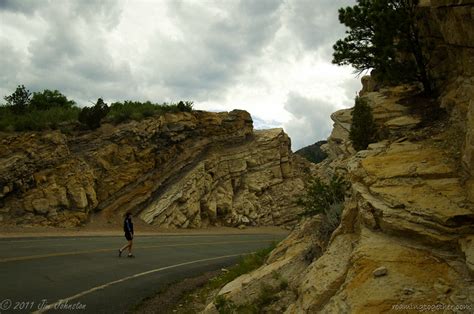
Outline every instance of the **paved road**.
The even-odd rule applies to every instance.
[[[124,313],[145,297],[152,295],[165,285],[187,277],[197,276],[201,273],[230,265],[236,262],[241,254],[248,253],[268,246],[271,242],[280,240],[285,236],[272,234],[206,235],[179,235],[137,236],[135,242],[135,259],[117,256],[117,248],[124,245],[124,237],[70,237],[19,239],[0,239],[0,313],[20,313],[35,312],[39,308],[48,313]]]

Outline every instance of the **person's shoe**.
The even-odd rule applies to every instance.
[[[128,254],[127,258],[128,257],[130,258],[134,258],[136,257],[132,254]]]
[[[118,257],[121,257],[122,253],[122,251],[120,248],[118,251]]]

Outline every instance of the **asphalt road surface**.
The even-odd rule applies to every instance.
[[[282,240],[284,234],[194,235],[174,235],[137,236],[134,241],[136,258],[118,257],[118,248],[125,244],[125,237],[72,237],[0,239],[0,313],[122,313],[128,311],[144,298],[153,295],[168,284],[209,271],[228,266],[237,262],[240,256],[269,246],[272,242]]]

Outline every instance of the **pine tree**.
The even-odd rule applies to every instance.
[[[347,35],[344,39],[338,40],[334,46],[333,63],[340,65],[351,65],[360,73],[374,68],[378,79],[390,83],[396,83],[406,81],[418,81],[423,84],[424,90],[428,95],[432,93],[431,80],[429,74],[427,56],[423,54],[418,23],[418,0],[357,0],[357,5],[339,9],[339,21],[348,28]]]
[[[352,112],[352,122],[349,136],[353,146],[356,151],[367,149],[369,144],[375,142],[376,138],[376,126],[373,117],[371,108],[365,99],[356,96],[355,102],[355,106]]]
[[[30,101],[31,93],[25,87],[24,85],[18,85],[18,86],[15,91],[15,92],[8,96],[3,97],[7,102],[7,104],[11,106],[13,112],[17,114],[21,114],[27,111],[29,105],[31,100]]]
[[[84,107],[79,114],[78,120],[82,123],[87,125],[89,129],[93,130],[99,128],[101,124],[101,120],[108,114],[109,108],[102,98],[99,98],[96,104],[92,107]]]

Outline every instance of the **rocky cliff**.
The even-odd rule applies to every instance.
[[[256,299],[263,298],[270,300],[261,311],[269,313],[364,313],[432,311],[439,312],[472,312],[474,308],[474,196],[472,152],[474,148],[472,140],[474,129],[472,113],[474,102],[473,91],[472,54],[474,45],[473,6],[473,1],[424,1],[429,18],[430,32],[437,35],[436,52],[445,49],[444,68],[450,69],[450,77],[439,78],[441,95],[437,101],[419,97],[414,86],[401,86],[374,91],[366,81],[362,94],[372,108],[376,123],[382,131],[380,141],[370,145],[367,150],[355,152],[350,142],[351,109],[338,111],[332,115],[334,129],[325,146],[329,158],[318,164],[318,175],[325,179],[336,173],[343,174],[352,185],[346,196],[340,225],[333,233],[328,244],[321,240],[320,230],[323,221],[319,215],[303,221],[295,229],[270,255],[264,266],[229,283],[219,291],[220,305],[225,304],[234,309],[246,304],[263,304]],[[210,303],[204,312],[217,312],[215,304]],[[436,110],[438,103],[448,111],[444,115]]]
[[[251,116],[245,111],[236,110],[228,113],[200,112],[167,114],[137,122],[131,122],[115,126],[106,124],[96,131],[71,134],[64,134],[58,131],[9,134],[0,134],[0,221],[5,224],[53,225],[66,227],[84,224],[92,214],[105,216],[109,221],[120,217],[126,211],[131,211],[148,223],[164,227],[201,227],[209,225],[280,225],[293,223],[300,209],[295,205],[293,195],[300,193],[304,186],[302,177],[307,166],[305,161],[293,156],[290,149],[290,139],[281,129],[253,131]]]

